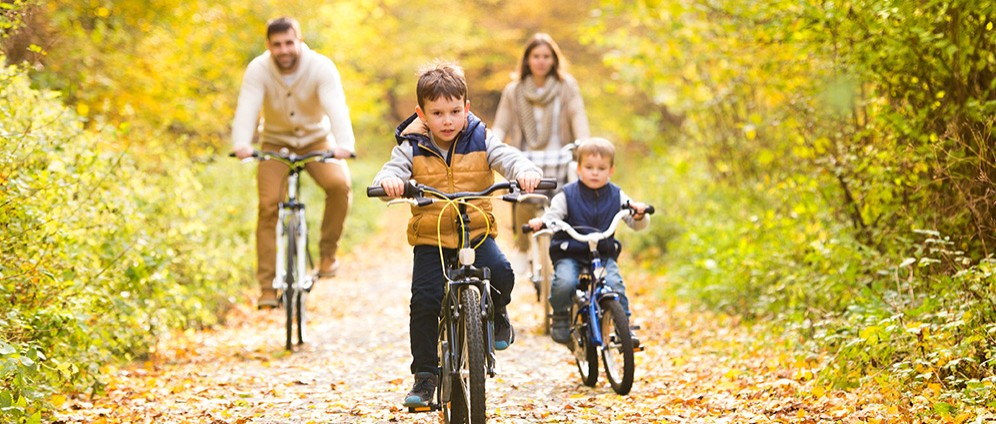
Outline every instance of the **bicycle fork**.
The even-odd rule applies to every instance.
[[[275,276],[272,284],[274,289],[281,290],[287,289],[289,263],[288,265],[288,248],[293,246],[295,254],[293,257],[294,289],[307,290],[311,288],[312,282],[308,274],[307,253],[307,226],[305,215],[304,205],[296,202],[281,202],[279,210],[276,232],[277,242],[277,251]],[[288,232],[294,235],[294,240],[289,239]]]
[[[599,258],[595,257],[592,261],[591,270],[582,268],[579,279],[581,283],[575,294],[579,299],[578,303],[584,307],[584,312],[587,316],[588,334],[593,345],[597,347],[604,347],[604,341],[600,330],[602,316],[601,301],[608,299],[617,299],[619,295],[609,287],[604,284],[604,269]],[[585,287],[584,291],[579,287]]]
[[[476,253],[473,248],[464,247],[458,250],[458,257],[459,267],[452,272],[453,283],[451,283],[451,289],[455,296],[454,311],[454,316],[458,317],[460,312],[481,314],[482,320],[486,325],[480,330],[484,332],[484,340],[487,348],[486,363],[486,371],[490,378],[496,376],[496,359],[494,345],[494,309],[491,301],[490,270],[486,269],[478,269],[472,266],[476,258]],[[465,290],[469,285],[478,288],[480,303],[476,311],[460,311],[458,307],[460,298],[458,289],[462,286]]]

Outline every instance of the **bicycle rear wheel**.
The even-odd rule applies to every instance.
[[[460,418],[458,412],[466,415],[468,423],[484,423],[486,418],[485,377],[485,349],[483,337],[483,328],[480,301],[480,295],[476,287],[468,286],[460,290],[460,313],[457,329],[460,344],[456,346],[460,351],[451,398],[451,406],[454,419]]]
[[[578,370],[584,384],[590,387],[594,387],[598,378],[598,357],[596,348],[591,340],[590,331],[590,324],[587,317],[587,309],[581,305],[575,303],[572,308],[572,315],[574,318],[571,329],[572,351],[574,355]]]
[[[441,316],[438,326],[438,335],[437,353],[439,361],[440,375],[436,393],[437,401],[444,423],[462,423],[466,421],[467,411],[465,397],[461,394],[458,401],[454,401],[454,388],[459,386],[459,374],[455,367],[459,360],[460,352],[454,348],[461,345],[459,339],[459,332],[455,331],[453,320],[453,309],[452,298],[448,293],[444,296],[441,308]]]
[[[634,360],[633,343],[629,329],[629,321],[617,299],[607,299],[600,302],[604,313],[601,322],[601,333],[603,341],[602,357],[607,377],[613,390],[620,395],[628,394],[632,386],[634,375]]]

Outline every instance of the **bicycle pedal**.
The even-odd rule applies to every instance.
[[[641,326],[639,325],[630,325],[629,328],[631,330],[641,330]]]
[[[641,345],[641,346],[634,347],[633,350],[634,353],[639,352],[645,351],[644,350],[644,346]]]
[[[424,406],[408,407],[409,414],[410,413],[419,413],[430,412],[436,409],[433,404],[428,405]]]

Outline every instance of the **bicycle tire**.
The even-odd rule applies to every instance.
[[[634,375],[634,358],[633,343],[629,329],[629,321],[621,305],[617,299],[612,298],[603,300],[601,304],[603,312],[600,328],[603,344],[601,352],[606,375],[612,388],[617,394],[626,395],[631,391]]]
[[[295,295],[296,303],[295,307],[296,323],[297,345],[304,345],[306,340],[305,330],[306,326],[305,324],[307,317],[306,306],[306,300],[307,292],[303,290],[296,290]]]
[[[551,290],[553,271],[553,267],[549,253],[550,235],[542,235],[536,238],[540,274],[540,278],[539,282],[540,286],[540,301],[542,305],[542,324],[541,326],[542,334],[549,335],[551,330],[552,322],[552,306],[549,301]]]
[[[450,398],[452,393],[453,381],[452,356],[450,349],[451,343],[450,332],[447,324],[448,320],[445,318],[440,320],[439,329],[439,341],[437,345],[437,351],[439,362],[440,373],[436,393],[436,398],[444,423],[448,424],[454,422],[451,406]]]
[[[441,316],[438,327],[439,331],[437,350],[440,372],[436,394],[437,401],[444,423],[461,423],[466,421],[466,406],[458,402],[452,402],[453,388],[458,386],[457,375],[454,371],[454,365],[457,361],[457,355],[453,347],[460,345],[453,330],[452,311],[452,305],[451,296],[447,293],[443,300],[441,308]]]
[[[300,288],[294,291],[295,295],[295,317],[296,325],[297,345],[304,345],[306,338],[305,332],[307,315],[306,306],[306,301],[307,295],[310,290],[310,284],[309,286]],[[305,226],[300,235],[303,239],[303,244],[306,248],[300,254],[305,255],[305,260],[310,263],[310,256],[307,249],[308,238]],[[299,275],[304,275],[309,268],[305,268],[302,270],[296,270]]]
[[[468,286],[460,290],[460,315],[458,329],[461,343],[459,347],[461,351],[458,373],[454,377],[459,380],[459,388],[457,396],[463,395],[466,402],[462,405],[453,405],[452,409],[457,412],[461,406],[466,406],[468,423],[482,423],[486,421],[485,364],[485,348],[483,336],[483,327],[479,293],[476,287]]]
[[[590,327],[587,316],[587,310],[579,304],[575,303],[572,309],[572,315],[574,319],[571,330],[572,344],[573,342],[572,350],[578,370],[584,385],[594,387],[597,382],[598,376],[598,356],[596,348],[591,340]]]
[[[296,278],[297,267],[296,260],[296,245],[297,225],[296,220],[292,217],[287,220],[287,229],[284,234],[287,238],[287,258],[284,294],[283,298],[286,315],[286,336],[285,349],[289,351],[293,349],[294,326],[296,305],[295,292],[296,292],[294,283]]]
[[[453,390],[451,389],[461,387],[460,373],[457,372],[450,375],[449,379],[451,387],[447,413],[444,413],[444,423],[463,424],[468,423],[469,410],[465,393],[462,389]]]

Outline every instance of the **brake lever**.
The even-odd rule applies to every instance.
[[[394,198],[396,199],[389,200],[387,203],[388,207],[396,204],[406,203],[414,206],[418,206],[418,204],[416,200],[411,198]]]

